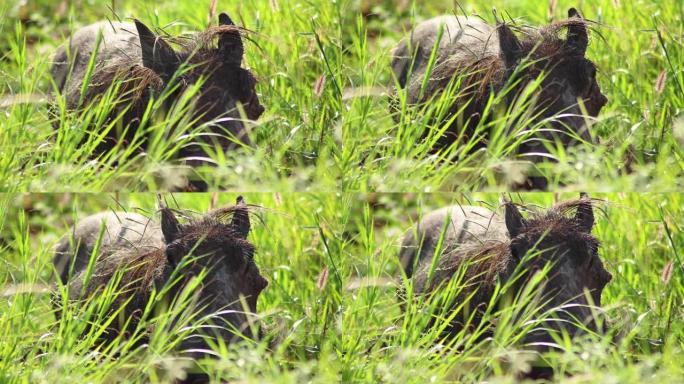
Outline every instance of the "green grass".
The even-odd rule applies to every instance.
[[[170,0],[161,5],[136,0],[0,2],[0,192],[0,235],[0,382],[167,382],[187,371],[207,371],[216,382],[516,382],[516,373],[538,362],[517,341],[533,323],[522,322],[532,309],[521,304],[534,292],[521,295],[517,306],[488,314],[488,320],[499,324],[491,340],[479,341],[466,332],[448,340],[449,348],[435,348],[443,321],[424,331],[433,317],[448,317],[439,304],[453,299],[459,281],[431,300],[401,301],[399,289],[411,293],[411,282],[402,278],[397,257],[402,236],[426,211],[458,202],[499,208],[502,192],[531,168],[513,153],[521,137],[505,134],[506,123],[526,111],[514,110],[479,128],[492,132],[488,149],[470,154],[471,141],[451,148],[448,156],[457,161],[444,162],[428,154],[429,144],[418,142],[424,131],[445,129],[429,117],[445,110],[448,98],[436,100],[424,110],[402,106],[395,116],[389,108],[394,80],[389,67],[392,49],[415,23],[446,12],[477,12],[492,22],[491,9],[534,26],[563,18],[571,5],[599,24],[592,33],[588,55],[599,67],[598,80],[609,101],[592,129],[600,144],[551,151],[557,162],[540,165],[538,171],[549,177],[551,193],[510,195],[515,201],[545,207],[585,190],[608,202],[593,231],[602,244],[600,254],[614,278],[602,294],[609,321],[609,336],[557,341],[565,353],[546,354],[542,361],[556,371],[556,380],[568,382],[684,382],[684,235],[684,194],[660,192],[680,191],[684,185],[684,2],[659,0],[560,1],[550,17],[547,2],[524,0],[463,1],[459,6],[443,1],[337,0],[220,2],[217,8],[251,31],[245,63],[260,79],[257,89],[266,112],[250,130],[253,147],[211,156],[218,166],[198,170],[211,188],[241,192],[249,203],[261,206],[249,238],[257,248],[256,260],[270,284],[258,301],[265,337],[262,341],[214,348],[220,359],[200,361],[183,360],[173,348],[194,323],[184,295],[168,313],[152,314],[142,326],[155,325],[148,347],[138,348],[127,338],[94,350],[98,327],[83,331],[86,324],[102,325],[111,319],[105,310],[116,294],[115,288],[81,305],[65,304],[64,291],[53,286],[51,259],[54,245],[76,220],[96,211],[126,209],[155,214],[156,195],[121,192],[174,190],[188,173],[177,168],[176,151],[196,130],[166,133],[184,119],[192,94],[165,117],[151,105],[152,120],[147,129],[151,144],[140,157],[133,148],[118,148],[94,162],[88,155],[98,140],[80,143],[88,127],[101,133],[110,128],[104,120],[111,100],[100,102],[81,115],[67,113],[58,97],[55,119],[46,111],[52,88],[49,77],[50,57],[72,30],[107,17],[136,18],[174,34],[201,30],[217,20],[208,20],[210,1]],[[236,193],[172,195],[179,207],[196,212],[235,202]],[[65,316],[57,318],[51,300],[62,303]],[[170,320],[179,314],[186,319],[175,325]]]
[[[221,359],[198,362],[198,366],[173,354],[173,346],[183,334],[168,323],[171,314],[161,314],[153,321],[157,329],[170,325],[167,332],[155,332],[148,347],[130,350],[129,340],[120,340],[94,354],[94,333],[81,334],[86,318],[100,325],[108,317],[96,314],[114,295],[102,294],[86,305],[66,307],[67,315],[57,321],[47,291],[51,282],[52,248],[74,220],[101,210],[140,210],[151,214],[156,208],[156,197],[151,194],[120,194],[116,195],[62,194],[2,195],[0,234],[0,382],[62,382],[141,381],[164,382],[186,370],[207,370],[214,379],[235,382],[482,382],[515,382],[515,372],[532,362],[516,341],[527,325],[513,319],[520,306],[491,314],[499,325],[493,339],[478,343],[466,332],[450,340],[459,350],[440,350],[433,347],[439,337],[437,328],[422,332],[430,317],[441,314],[436,300],[416,299],[403,314],[397,288],[403,284],[397,256],[402,236],[426,211],[449,204],[458,203],[499,207],[501,194],[266,194],[245,194],[247,201],[262,207],[252,221],[253,229],[249,238],[257,247],[256,262],[270,283],[259,299],[258,310],[265,328],[264,341],[216,349]],[[612,338],[590,337],[576,341],[558,340],[566,352],[545,356],[545,362],[555,370],[559,382],[681,382],[684,375],[684,311],[684,271],[682,267],[684,196],[680,194],[627,194],[592,194],[607,201],[597,218],[594,233],[601,242],[600,256],[614,277],[602,295]],[[198,212],[235,202],[236,194],[173,194],[179,207]],[[511,195],[514,201],[545,207],[576,194],[537,194]],[[106,357],[110,351],[124,351],[119,358]],[[439,299],[447,299],[453,288]]]
[[[425,129],[441,129],[416,108],[403,108],[397,123],[390,112],[388,95],[394,82],[389,66],[391,50],[414,22],[462,8],[438,1],[394,2],[379,0],[304,1],[262,0],[247,3],[221,2],[217,9],[229,12],[237,22],[253,31],[245,62],[259,78],[258,92],[267,111],[250,131],[254,146],[214,157],[218,167],[200,170],[211,188],[245,191],[447,191],[506,190],[511,181],[530,171],[530,165],[514,155],[516,137],[501,134],[509,116],[503,115],[494,125],[482,127],[495,137],[484,152],[467,153],[468,142],[453,148],[451,155],[458,161],[441,162],[427,155],[429,145],[417,143]],[[143,158],[120,149],[98,162],[90,161],[88,146],[79,145],[84,129],[107,109],[106,102],[92,108],[85,116],[60,115],[53,130],[44,101],[52,88],[48,74],[51,55],[71,29],[105,18],[112,18],[111,6],[120,18],[136,17],[155,27],[166,26],[170,33],[198,31],[208,24],[209,2],[170,0],[161,7],[136,1],[101,1],[86,3],[37,0],[19,4],[0,4],[0,100],[0,174],[2,191],[79,191],[171,189],[182,175],[172,168],[179,141],[154,140]],[[684,7],[681,2],[650,0],[603,0],[581,3],[584,16],[601,24],[592,35],[588,56],[598,64],[600,85],[610,101],[593,127],[600,144],[587,144],[567,150],[553,149],[552,154],[559,162],[541,165],[539,171],[551,178],[551,189],[618,191],[676,191],[684,186],[684,117],[681,112],[684,105]],[[534,1],[500,1],[461,3],[467,13],[477,12],[492,22],[491,7],[534,26],[549,23],[548,5]],[[149,127],[151,135],[161,135],[181,113],[155,120]],[[575,2],[560,1],[552,16],[558,21]],[[434,112],[445,108],[446,98],[432,104]],[[630,173],[623,165],[631,157]],[[657,87],[659,76],[666,81]]]

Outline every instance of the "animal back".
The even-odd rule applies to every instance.
[[[60,280],[64,283],[84,270],[88,265],[89,261],[99,242],[98,257],[98,262],[107,262],[106,258],[111,257],[116,249],[145,248],[159,248],[163,245],[161,229],[158,224],[139,214],[122,212],[112,212],[108,211],[89,216],[79,221],[68,234],[62,237],[56,248],[54,262]]]
[[[435,72],[441,66],[458,66],[479,61],[486,57],[499,55],[498,39],[495,28],[474,16],[469,17],[461,16],[441,16],[425,21],[417,25],[408,38],[403,39],[393,53],[392,68],[402,87],[408,87],[410,102],[418,102],[415,88],[420,87],[427,70],[433,50],[436,46],[436,56]],[[415,56],[415,62],[411,62]]]
[[[436,210],[429,213],[405,236],[400,252],[400,260],[405,271],[410,278],[414,271],[430,264],[439,247],[442,251],[439,256],[447,254],[451,257],[458,257],[457,250],[461,247],[473,248],[486,243],[506,241],[508,234],[502,218],[488,209],[482,207],[454,205]]]
[[[102,37],[95,61],[96,68],[101,68],[110,65],[114,65],[122,60],[131,65],[142,63],[139,38],[135,26],[130,23],[102,21],[81,28],[70,37],[68,44],[59,47],[53,59],[51,74],[60,91],[68,95],[74,93],[79,90],[87,72],[90,60],[97,43],[98,36],[101,32]]]

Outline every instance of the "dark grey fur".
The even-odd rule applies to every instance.
[[[582,100],[590,117],[596,117],[607,100],[600,90],[595,78],[596,66],[585,57],[587,42],[587,23],[576,10],[570,9],[568,19],[539,29],[523,29],[524,37],[520,40],[507,24],[490,25],[475,16],[440,16],[418,24],[409,37],[401,41],[395,50],[392,67],[401,88],[406,88],[409,105],[422,104],[441,94],[453,79],[462,76],[462,83],[450,109],[450,116],[465,108],[432,149],[436,151],[453,143],[460,134],[467,140],[476,139],[479,148],[487,145],[487,137],[475,137],[475,128],[483,118],[492,118],[484,115],[485,106],[491,93],[502,90],[514,75],[521,81],[507,95],[506,102],[510,106],[528,82],[537,78],[542,71],[548,73],[541,87],[534,111],[539,117],[535,120],[552,119],[555,132],[540,132],[536,138],[525,143],[518,149],[519,153],[547,152],[540,142],[557,139],[567,146],[577,143],[568,133],[573,132],[585,140],[591,140],[578,100]],[[428,67],[429,59],[437,43],[436,63],[424,90],[422,86]],[[564,31],[568,31],[567,40],[558,36]],[[437,41],[441,27],[444,31],[441,39]]]
[[[202,281],[201,292],[197,292],[198,308],[204,316],[215,315],[214,323],[222,328],[210,330],[210,336],[222,338],[230,343],[242,335],[251,339],[256,337],[251,328],[259,294],[267,285],[253,259],[254,247],[247,239],[250,228],[247,207],[240,198],[237,205],[210,212],[200,219],[181,224],[170,209],[162,208],[160,223],[138,214],[103,212],[87,217],[79,222],[70,233],[62,238],[56,249],[54,262],[60,282],[67,285],[70,299],[75,301],[96,295],[108,284],[117,270],[124,273],[119,287],[122,291],[115,301],[112,310],[124,306],[124,319],[134,319],[127,327],[115,321],[103,339],[110,342],[122,332],[130,332],[137,326],[138,320],[149,300],[151,291],[167,285],[174,271],[182,277],[181,281],[171,287],[168,300],[172,300],[193,277],[206,270],[209,275]],[[182,350],[209,349],[208,344],[200,336],[185,339],[181,346]],[[88,285],[83,287],[91,254],[97,258]],[[247,312],[241,303],[241,296],[249,306]],[[95,249],[99,238],[101,247]],[[226,218],[233,218],[227,223]]]
[[[594,305],[601,306],[601,292],[612,276],[605,269],[598,255],[599,242],[591,233],[594,222],[592,201],[584,195],[581,199],[558,204],[546,212],[535,213],[525,220],[513,203],[506,203],[504,218],[483,207],[455,206],[440,209],[426,215],[411,232],[405,236],[400,253],[400,259],[407,275],[413,279],[413,287],[418,296],[428,295],[440,289],[463,267],[467,269],[464,280],[469,283],[453,305],[460,305],[470,293],[475,294],[463,312],[475,313],[475,327],[480,320],[482,311],[491,300],[497,282],[505,283],[513,276],[517,266],[524,267],[522,278],[515,282],[515,291],[521,290],[535,272],[550,263],[551,269],[542,288],[544,300],[549,301],[540,308],[547,310],[570,304],[559,316],[565,320],[575,319],[586,324],[589,329],[598,330],[585,295],[585,289],[590,292]],[[577,334],[577,327],[559,322],[548,322],[548,330],[534,332],[525,338],[525,342],[533,344],[533,348],[546,349],[540,343],[552,342],[550,330],[566,329],[571,335]],[[462,331],[468,313],[458,313],[448,332],[455,333]],[[430,280],[429,275],[433,257],[440,257]],[[443,236],[442,251],[436,255],[438,240]],[[539,253],[527,260],[523,257],[533,249]]]
[[[151,99],[160,95],[164,90],[178,88],[166,98],[165,108],[169,108],[180,98],[184,91],[198,82],[201,77],[206,79],[197,95],[190,113],[195,127],[202,127],[203,134],[179,151],[179,157],[192,165],[205,163],[209,153],[206,146],[217,147],[226,151],[235,147],[235,141],[250,145],[245,127],[247,123],[239,113],[238,104],[242,104],[248,120],[256,120],[264,112],[255,90],[256,79],[250,71],[241,67],[244,51],[240,30],[226,14],[220,14],[219,25],[188,37],[173,39],[158,36],[140,21],[129,23],[103,21],[85,27],[77,31],[70,37],[69,44],[59,48],[54,56],[51,74],[58,88],[66,97],[67,107],[71,110],[83,110],[107,92],[114,83],[120,82],[119,98],[113,107],[110,118],[122,115],[122,124],[116,126],[97,147],[95,156],[106,152],[118,144],[126,146],[131,144]],[[81,91],[99,32],[102,36],[91,79],[82,98]],[[179,50],[168,44],[167,39],[177,43]],[[142,142],[139,149],[144,152],[146,142]],[[184,65],[189,68],[179,71]]]

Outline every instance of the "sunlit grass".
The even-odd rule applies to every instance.
[[[598,190],[672,191],[681,189],[684,173],[682,108],[684,104],[682,5],[677,2],[604,0],[585,4],[580,9],[588,19],[596,21],[587,56],[599,65],[598,81],[610,101],[592,127],[599,144],[586,143],[570,149],[554,146],[550,152],[556,162],[532,166],[527,158],[515,156],[515,147],[539,126],[520,124],[512,135],[506,125],[526,109],[514,108],[478,128],[492,138],[486,150],[472,151],[475,142],[462,142],[437,158],[429,155],[430,143],[446,126],[429,117],[443,114],[451,98],[443,97],[430,103],[427,110],[407,107],[400,91],[397,109],[390,108],[390,98],[395,82],[390,70],[391,50],[413,23],[445,12],[476,12],[488,18],[492,7],[507,12],[519,22],[545,26],[549,21],[549,5],[529,1],[477,3],[464,2],[459,9],[437,2],[408,3],[402,7],[388,1],[288,2],[263,0],[239,5],[219,3],[219,8],[250,30],[245,62],[259,78],[258,92],[267,112],[249,130],[254,147],[210,155],[216,166],[193,170],[182,168],[174,155],[184,143],[166,135],[184,114],[182,108],[166,115],[154,114],[143,135],[153,138],[143,152],[119,147],[99,161],[92,161],[89,150],[98,142],[95,135],[87,145],[80,145],[86,128],[101,134],[112,125],[99,119],[110,107],[104,101],[92,107],[84,117],[68,114],[60,103],[54,129],[45,103],[52,88],[48,74],[50,57],[69,30],[112,15],[109,2],[76,10],[74,3],[33,1],[27,5],[1,6],[0,45],[3,49],[0,71],[3,75],[0,135],[2,189],[45,191],[156,190],[177,188],[188,177],[205,179],[209,187],[233,190],[386,191],[504,190],[528,173],[541,173],[550,179],[550,188]],[[204,6],[181,0],[173,0],[160,7],[134,2],[114,2],[118,17],[135,17],[173,33],[199,31],[208,25],[209,2]],[[551,14],[555,20],[562,19],[573,2],[560,1]],[[184,139],[202,133],[186,125]],[[419,140],[425,131],[432,132],[425,143]],[[358,10],[371,12],[362,18]]]
[[[540,362],[519,343],[525,332],[538,323],[528,321],[542,315],[534,304],[534,283],[527,292],[508,292],[511,288],[501,284],[498,295],[511,301],[504,307],[491,306],[481,327],[444,339],[442,331],[453,312],[446,311],[464,285],[455,277],[441,293],[429,298],[413,295],[411,282],[403,279],[397,256],[402,237],[422,215],[435,208],[454,203],[485,205],[499,210],[500,194],[448,195],[320,194],[245,194],[246,201],[261,207],[252,218],[253,229],[248,238],[256,245],[256,261],[269,284],[257,303],[265,339],[260,342],[213,347],[220,358],[191,362],[174,348],[183,336],[181,325],[168,322],[174,316],[183,316],[185,324],[195,323],[186,296],[177,298],[179,304],[165,313],[150,313],[143,330],[155,329],[148,345],[134,346],[132,339],[123,338],[105,346],[97,347],[96,326],[86,330],[85,318],[101,325],[110,319],[102,310],[115,298],[115,288],[85,303],[66,303],[63,288],[53,286],[51,263],[54,245],[74,220],[100,210],[133,210],[153,216],[157,204],[155,195],[3,195],[0,237],[2,252],[0,277],[0,377],[4,380],[63,382],[113,379],[162,382],[187,372],[207,372],[214,380],[260,382],[340,381],[371,382],[514,381],[516,373]],[[599,254],[614,277],[604,292],[602,302],[607,315],[608,337],[589,335],[578,341],[560,337],[555,341],[564,352],[545,354],[542,361],[558,374],[557,379],[586,382],[639,382],[647,379],[668,382],[684,375],[681,345],[684,333],[681,303],[684,296],[680,253],[684,240],[681,234],[682,196],[675,194],[592,194],[607,201],[593,231],[602,244]],[[170,203],[196,213],[235,202],[235,194],[178,194],[166,197]],[[528,194],[510,196],[531,206],[549,207],[555,201],[577,197],[573,194]],[[60,321],[55,315],[55,308],[65,308]],[[492,331],[490,338],[477,337]]]

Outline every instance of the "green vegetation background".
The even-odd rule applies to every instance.
[[[73,30],[98,20],[135,17],[172,34],[201,30],[216,21],[208,17],[224,10],[251,32],[245,62],[259,77],[258,91],[267,113],[250,129],[254,145],[214,159],[219,166],[201,171],[212,187],[241,191],[441,191],[504,190],[530,170],[530,166],[512,153],[517,138],[502,134],[493,139],[486,151],[465,155],[462,145],[453,153],[460,161],[443,163],[428,155],[428,148],[417,140],[431,124],[414,109],[403,112],[398,123],[391,117],[387,99],[394,82],[389,66],[392,48],[416,22],[445,13],[477,13],[493,23],[492,8],[521,24],[542,25],[565,18],[569,6],[578,7],[587,19],[595,20],[588,55],[599,67],[598,81],[609,100],[593,130],[600,143],[551,151],[558,164],[542,166],[537,170],[550,176],[552,189],[559,185],[575,190],[630,191],[679,191],[684,185],[684,116],[684,6],[681,1],[637,0],[559,1],[469,1],[309,0],[204,1],[172,0],[163,3],[138,1],[34,0],[0,3],[0,191],[78,191],[171,189],[185,174],[171,168],[175,142],[158,142],[142,158],[118,151],[109,161],[90,161],[87,145],[80,145],[85,117],[61,116],[54,129],[47,116],[45,103],[52,88],[48,74],[51,55]],[[158,120],[151,130],[168,132],[172,117]],[[505,118],[488,129],[498,133],[505,129]],[[104,106],[90,109],[89,117],[96,116]],[[432,105],[437,111],[445,100]]]
[[[265,340],[219,351],[222,359],[201,363],[216,378],[232,382],[428,382],[461,381],[515,382],[514,371],[523,370],[530,361],[516,349],[515,340],[522,332],[523,324],[504,323],[504,312],[493,340],[472,344],[467,334],[459,337],[462,349],[454,352],[433,347],[438,332],[421,332],[432,315],[439,315],[427,300],[420,299],[402,315],[397,287],[403,284],[397,256],[402,236],[427,211],[452,203],[483,205],[500,212],[500,194],[289,194],[245,194],[247,201],[260,207],[252,217],[253,230],[248,238],[256,245],[256,261],[270,284],[258,301],[258,311],[265,325]],[[55,317],[50,301],[52,247],[75,220],[101,210],[134,210],[154,216],[157,204],[155,195],[32,194],[28,195],[3,195],[0,205],[0,382],[94,382],[120,380],[162,382],[196,366],[173,358],[172,346],[182,332],[177,328],[155,336],[145,348],[127,352],[115,359],[90,351],[95,341],[79,334],[78,325],[95,318],[84,308],[71,308],[60,322]],[[602,296],[613,337],[558,341],[567,352],[546,357],[562,382],[583,383],[680,382],[684,376],[684,309],[684,271],[682,267],[684,196],[677,194],[593,194],[594,198],[605,200],[597,214],[595,234],[602,244],[599,254],[614,277]],[[177,194],[162,197],[190,212],[206,212],[209,208],[233,204],[237,194]],[[574,194],[545,194],[510,195],[513,200],[544,209],[559,201],[578,197]],[[160,326],[169,318],[164,316],[153,325]],[[114,348],[125,348],[125,341]]]

